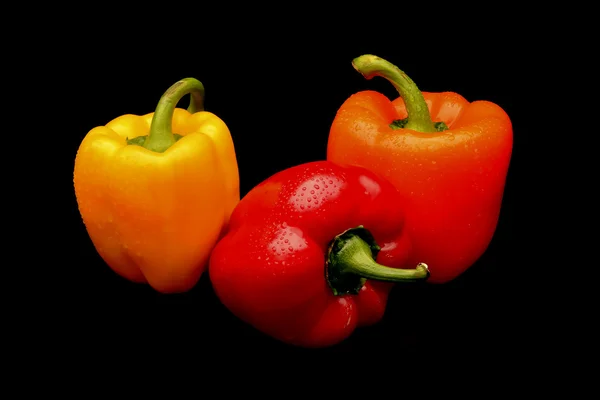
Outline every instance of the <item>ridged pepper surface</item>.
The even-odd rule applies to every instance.
[[[186,78],[172,85],[160,99],[155,112],[144,115],[123,115],[102,126],[92,129],[84,138],[77,152],[74,168],[74,187],[80,213],[88,233],[100,256],[119,275],[134,282],[147,283],[159,292],[166,293],[185,292],[192,288],[206,269],[210,253],[228,223],[231,212],[239,200],[239,182],[237,161],[233,142],[227,126],[219,117],[203,109],[204,86],[196,79]],[[175,107],[180,99],[188,93],[192,96],[188,110]]]

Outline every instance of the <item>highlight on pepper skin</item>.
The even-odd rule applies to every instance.
[[[74,188],[81,217],[96,250],[109,267],[121,276],[133,282],[146,283],[161,293],[177,293],[191,290],[207,267],[211,251],[226,228],[231,214],[240,199],[238,168],[234,146],[228,127],[219,117],[203,109],[204,86],[196,79],[186,78],[172,85],[160,99],[155,112],[140,116],[127,114],[114,119],[104,126],[94,128],[84,138],[76,155],[74,169]],[[187,93],[191,98],[188,111],[175,106]]]
[[[394,283],[407,284],[427,280],[429,273],[426,263],[411,265],[408,261],[411,250],[411,238],[403,227],[404,215],[398,191],[389,183],[368,170],[357,167],[343,167],[327,161],[316,161],[293,167],[277,173],[252,189],[239,203],[232,214],[229,230],[212,252],[209,268],[209,276],[216,294],[223,304],[240,319],[276,339],[297,346],[317,348],[331,346],[345,340],[357,327],[375,324],[383,317],[389,293]]]
[[[340,107],[331,126],[328,141],[327,160],[344,165],[357,165],[373,171],[388,179],[400,192],[406,213],[406,229],[410,232],[413,243],[412,262],[427,259],[431,273],[428,283],[447,283],[457,278],[476,262],[486,250],[492,239],[498,222],[513,145],[513,132],[511,122],[506,112],[497,105],[487,101],[468,101],[460,94],[449,92],[433,93],[421,92],[413,81],[402,71],[387,61],[368,53],[353,60],[352,66],[368,80],[378,76],[388,79],[401,95],[392,101],[382,94],[371,90],[361,91],[350,96]]]

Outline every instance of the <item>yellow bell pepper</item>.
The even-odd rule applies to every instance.
[[[110,121],[107,125],[94,128],[85,136],[77,152],[74,168],[74,187],[80,213],[88,233],[99,255],[117,274],[134,282],[147,283],[160,293],[175,293],[188,291],[196,284],[206,268],[211,251],[226,228],[231,214],[240,199],[238,166],[233,142],[229,129],[218,116],[203,110],[204,87],[197,79],[187,78],[174,84],[162,96],[154,112],[142,116],[127,114]],[[181,98],[190,93],[190,105],[188,110],[176,107]]]

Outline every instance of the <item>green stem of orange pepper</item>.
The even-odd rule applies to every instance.
[[[404,128],[426,133],[430,133],[442,131],[449,128],[442,122],[434,123],[430,115],[429,109],[423,95],[413,80],[397,67],[389,62],[379,57],[367,54],[354,59],[352,63],[353,67],[367,79],[371,79],[375,76],[380,76],[388,80],[396,89],[404,101],[408,117],[404,120],[398,120],[389,125],[392,129]]]

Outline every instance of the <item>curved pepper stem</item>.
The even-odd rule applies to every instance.
[[[380,249],[370,232],[363,227],[359,226],[348,230],[335,237],[329,246],[325,270],[327,282],[335,295],[358,294],[367,279],[389,282],[413,282],[426,280],[429,276],[428,266],[424,263],[419,263],[415,269],[400,269],[388,267],[377,263],[375,259]]]
[[[172,118],[176,107],[181,98],[187,94],[191,95],[190,103],[188,109],[190,113],[198,112],[203,110],[204,88],[201,82],[194,78],[185,78],[172,85],[161,97],[155,111],[152,121],[149,134],[142,147],[152,151],[161,153],[165,151],[178,140],[172,131]]]
[[[445,130],[448,127],[442,122],[434,123],[431,118],[428,106],[421,92],[411,78],[393,64],[379,57],[367,54],[356,58],[352,61],[353,67],[367,79],[369,80],[376,76],[380,76],[388,80],[397,90],[405,103],[408,116],[406,120],[395,121],[391,125],[392,128],[406,128],[425,133],[431,133]]]

